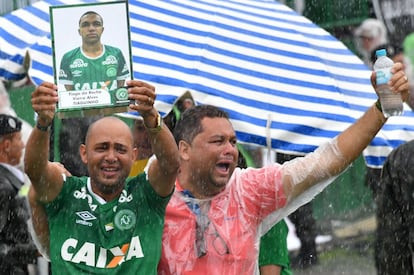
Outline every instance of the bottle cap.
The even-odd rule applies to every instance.
[[[376,56],[378,57],[382,56],[386,56],[386,49],[380,49],[376,51]]]

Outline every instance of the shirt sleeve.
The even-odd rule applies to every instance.
[[[123,80],[127,79],[130,75],[130,72],[124,56],[121,50],[118,50],[118,65],[117,80]]]
[[[69,61],[68,53],[66,53],[62,58],[61,60],[59,72],[59,80],[60,84],[65,85],[73,85],[73,82],[69,65],[70,59]]]

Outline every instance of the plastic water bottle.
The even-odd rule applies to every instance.
[[[376,51],[377,59],[373,66],[376,73],[376,79],[377,89],[379,93],[380,101],[382,107],[382,111],[385,117],[396,116],[403,114],[403,104],[402,99],[400,94],[393,93],[387,83],[391,79],[392,75],[390,71],[394,63],[391,59],[387,57],[385,49],[381,49]]]

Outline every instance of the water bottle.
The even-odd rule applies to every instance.
[[[395,116],[402,115],[403,111],[403,104],[402,99],[400,94],[393,93],[387,83],[392,76],[391,71],[390,71],[394,63],[391,59],[387,57],[385,49],[381,49],[376,51],[377,59],[373,66],[376,73],[376,79],[377,89],[379,93],[380,101],[382,107],[382,111],[385,117]]]

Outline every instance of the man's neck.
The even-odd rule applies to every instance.
[[[88,178],[88,188],[91,193],[96,197],[102,198],[101,199],[102,201],[108,202],[109,202],[119,197],[120,193],[121,194],[124,187],[124,185],[114,188],[112,192],[104,192],[101,190],[100,189],[97,184],[93,184],[91,178]]]
[[[212,190],[208,190],[208,188],[206,188],[208,184],[206,183],[200,183],[201,181],[197,183],[194,182],[197,180],[187,177],[183,177],[183,176],[179,174],[177,178],[179,183],[183,190],[187,190],[191,193],[194,198],[199,199],[208,199],[213,197],[219,193],[221,191],[217,192],[212,192]]]
[[[89,57],[96,57],[102,54],[103,50],[103,46],[101,43],[97,43],[95,44],[84,44],[82,45],[82,49],[83,53]]]

